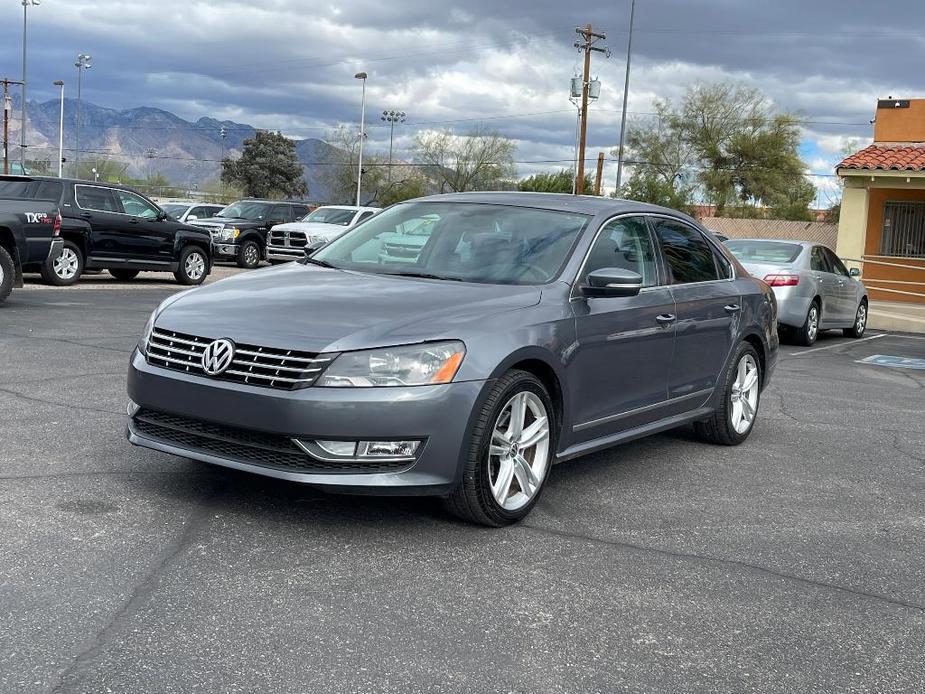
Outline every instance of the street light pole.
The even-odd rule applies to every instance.
[[[635,0],[632,0],[626,64],[625,83],[622,108],[621,128],[619,145],[616,187],[618,194],[622,184],[622,179],[624,152],[624,143],[627,111],[628,93],[630,78],[630,70],[635,8]]]
[[[360,72],[355,75],[356,79],[362,80],[361,114],[359,147],[358,168],[358,175],[356,201],[356,205],[358,208],[361,204],[362,163],[363,159],[363,152],[365,137],[365,91],[367,76],[367,72]]]
[[[225,189],[225,184],[223,176],[223,170],[225,155],[225,140],[227,136],[227,131],[225,126],[220,127],[221,152],[220,175],[220,194],[222,198],[222,202],[224,203]]]
[[[91,56],[86,54],[80,53],[77,57],[77,61],[75,62],[78,72],[77,105],[76,123],[75,166],[75,177],[79,179],[80,175],[79,167],[80,161],[80,135],[81,113],[81,77],[83,71],[92,67],[91,62]]]
[[[64,81],[58,80],[52,84],[59,87],[60,91],[59,127],[59,146],[58,169],[59,178],[63,178],[63,163],[64,159],[63,154],[63,138],[64,116]]]
[[[21,162],[24,174],[25,172],[26,156],[26,126],[27,110],[26,104],[27,98],[27,87],[26,83],[27,77],[27,10],[29,5],[38,6],[41,0],[22,0],[23,12],[22,66],[22,92],[21,115]]]
[[[393,145],[394,127],[396,122],[403,123],[406,119],[406,112],[391,110],[382,111],[381,120],[390,123],[390,136],[389,153],[387,173],[387,182],[391,183],[391,173],[393,153]]]

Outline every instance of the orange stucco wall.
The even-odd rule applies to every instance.
[[[925,99],[911,99],[909,108],[877,108],[874,136],[874,142],[925,142]]]
[[[920,270],[901,268],[895,268],[864,262],[863,271],[863,278],[873,300],[925,303],[925,296],[917,297],[876,290],[875,287],[919,293],[925,295],[925,284],[919,286],[896,283],[901,282],[925,282],[925,259],[895,258],[879,258],[874,259],[924,268]],[[865,256],[879,256],[882,232],[884,203],[888,201],[912,201],[925,202],[925,190],[912,190],[877,188],[872,188],[868,190],[869,208],[867,231],[865,242]]]

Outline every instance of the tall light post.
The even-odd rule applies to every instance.
[[[622,108],[622,113],[620,137],[618,155],[618,161],[616,187],[618,194],[622,184],[622,178],[624,154],[624,144],[627,110],[628,94],[630,79],[630,72],[635,9],[635,0],[632,0],[631,7],[625,78],[625,83]]]
[[[26,86],[27,74],[27,12],[29,5],[37,6],[40,5],[40,0],[22,0],[21,3],[23,7],[23,28],[22,51],[22,92],[21,115],[21,162],[24,174],[25,172],[26,156],[26,118],[27,84]]]
[[[222,202],[224,203],[225,189],[225,184],[223,176],[223,167],[225,156],[225,141],[227,137],[227,130],[225,126],[220,127],[221,152],[220,173],[220,193],[222,198]]]
[[[59,87],[60,91],[59,127],[59,146],[58,169],[59,178],[63,178],[63,163],[64,159],[63,154],[63,139],[64,117],[64,108],[65,104],[64,99],[64,81],[60,80],[53,81],[54,86]]]
[[[355,78],[362,81],[361,114],[359,147],[358,168],[358,175],[356,201],[356,206],[360,206],[361,202],[362,165],[365,136],[365,91],[367,76],[367,72],[360,72],[355,74]]]
[[[387,182],[391,183],[391,174],[393,151],[393,145],[394,127],[396,122],[401,123],[405,122],[406,118],[406,113],[401,111],[389,110],[384,110],[381,116],[381,120],[390,124],[390,137],[389,152],[387,174]]]
[[[75,65],[78,71],[77,106],[76,122],[75,165],[75,177],[79,178],[80,174],[79,168],[80,160],[80,135],[81,113],[81,78],[83,71],[92,68],[91,60],[91,56],[86,54],[79,53]]]

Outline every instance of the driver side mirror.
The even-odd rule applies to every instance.
[[[196,215],[188,215],[186,219],[188,220],[186,221],[193,221],[198,219],[198,216]]]
[[[851,268],[849,272],[849,276],[852,277],[860,277],[861,275],[861,270],[858,268]]]
[[[638,295],[643,285],[643,277],[635,272],[620,268],[602,268],[589,273],[587,277],[587,283],[581,286],[582,295],[589,297],[628,297]]]
[[[322,248],[327,245],[327,241],[323,241],[319,240],[305,246],[303,252],[305,257],[309,257]]]
[[[160,210],[156,216],[156,220],[159,221],[163,221],[168,220],[169,216],[165,211],[161,210]]]

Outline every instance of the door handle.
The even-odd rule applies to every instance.
[[[79,214],[79,216],[84,219],[88,219],[92,218],[92,214],[88,212],[84,212]]]
[[[740,311],[741,307],[737,304],[731,304],[724,306],[724,310],[729,313],[735,313]]]
[[[667,327],[672,324],[676,321],[676,316],[672,314],[661,314],[656,317],[656,321],[664,327]]]
[[[132,224],[138,224],[139,222],[139,220],[135,218],[133,218],[128,221]]]

